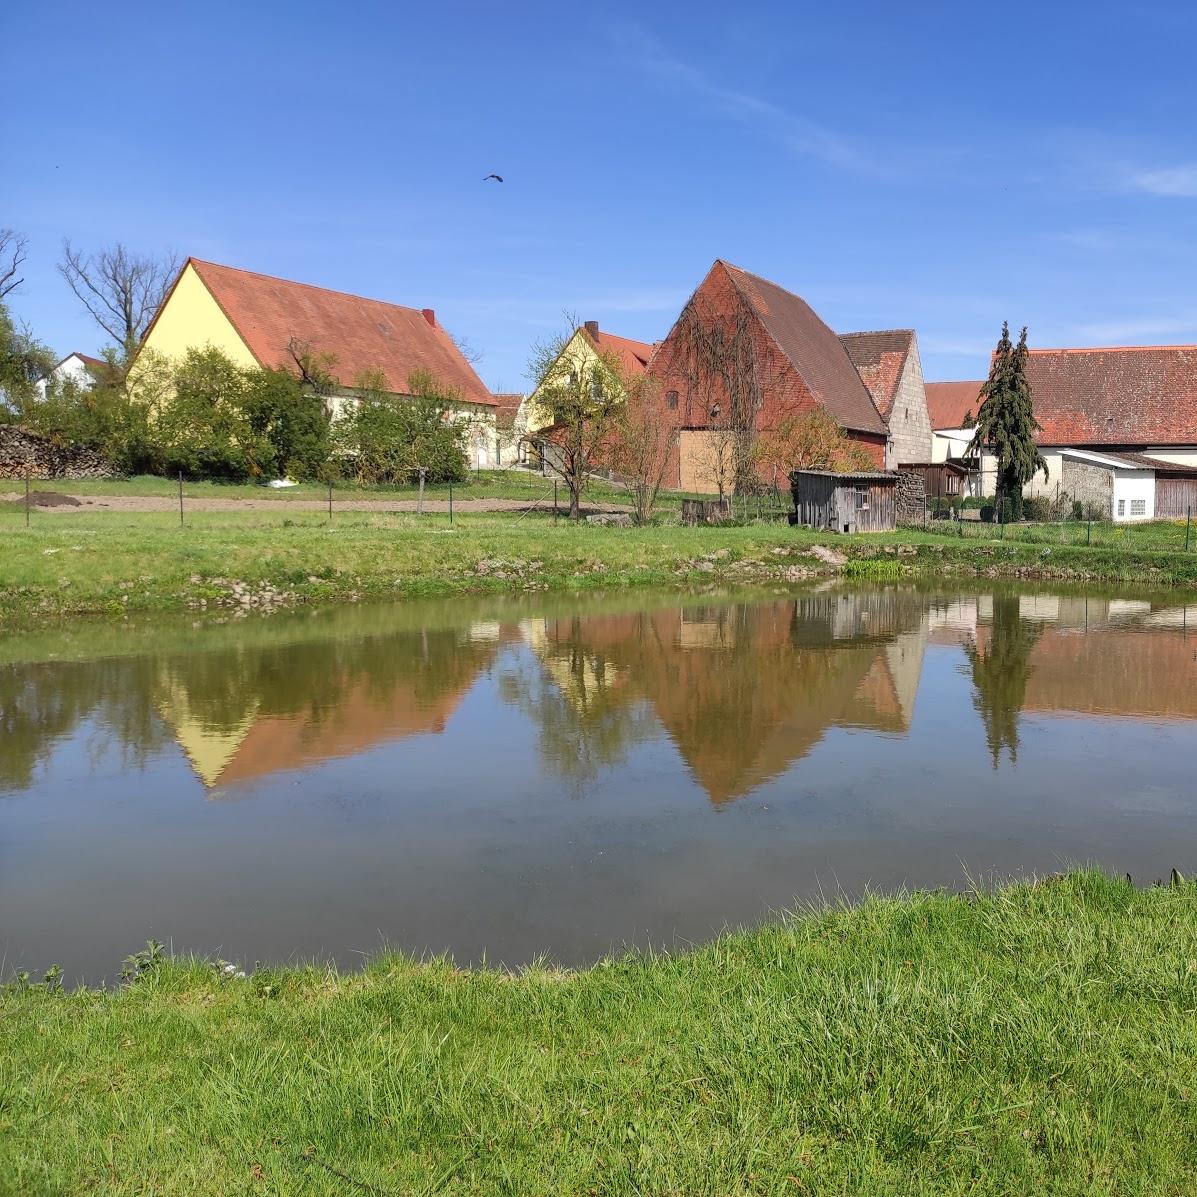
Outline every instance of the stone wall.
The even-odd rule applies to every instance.
[[[1064,458],[1061,464],[1060,490],[1068,495],[1069,499],[1082,501],[1087,512],[1091,509],[1102,513],[1104,518],[1111,518],[1112,511],[1114,475],[1111,469],[1097,465]]]
[[[897,475],[895,504],[897,525],[922,525],[924,521],[925,501],[926,494],[923,476],[916,472],[899,470]]]
[[[889,415],[889,433],[892,444],[892,465],[931,462],[933,435],[926,397],[917,338],[912,336],[910,350],[897,388]]]
[[[20,426],[0,424],[0,479],[23,479],[27,473],[34,479],[75,479],[116,477],[118,473],[101,454],[93,450],[74,446],[58,446],[41,436]]]

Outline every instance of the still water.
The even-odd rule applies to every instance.
[[[1192,612],[1178,602],[1010,591],[835,587],[750,599],[657,597],[345,609],[200,627],[184,623],[80,627],[0,640],[0,955],[5,973],[62,963],[73,979],[102,980],[148,938],[246,963],[330,959],[349,967],[384,947],[518,965],[541,955],[575,965],[630,944],[681,945],[820,895],[943,884],[1091,861],[1146,881],[1197,865],[1197,636]]]

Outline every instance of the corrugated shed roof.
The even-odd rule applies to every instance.
[[[984,381],[953,381],[949,382],[927,382],[924,387],[932,429],[956,429],[961,428],[966,415],[971,414],[975,419],[980,405],[980,391]]]
[[[314,351],[335,355],[336,362],[332,372],[342,386],[353,386],[361,374],[381,370],[390,390],[403,394],[413,371],[426,370],[440,383],[455,388],[468,403],[493,405],[494,398],[430,309],[414,309],[190,258],[189,262],[262,366],[293,368],[287,347],[293,338],[309,344]]]
[[[895,395],[914,340],[914,331],[910,329],[871,331],[840,334],[839,338],[883,418],[888,420],[892,411]]]
[[[770,335],[808,387],[814,397],[843,428],[885,435],[887,426],[841,340],[800,297],[767,280],[724,262],[724,266],[737,289],[753,309]]]

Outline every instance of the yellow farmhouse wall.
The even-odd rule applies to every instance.
[[[598,356],[589,338],[579,329],[574,334],[563,349],[550,375],[554,379],[559,375],[565,375],[576,369],[586,369]],[[540,387],[525,400],[528,433],[534,433],[552,424],[552,414],[538,398]]]
[[[192,266],[188,263],[144,342],[143,350],[150,350],[169,358],[181,358],[189,349],[210,346],[223,352],[234,362],[243,366],[256,366],[257,361]]]

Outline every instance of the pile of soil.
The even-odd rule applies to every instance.
[[[30,506],[47,507],[61,507],[65,506],[74,507],[82,506],[81,500],[69,495],[46,491],[31,491],[29,497]],[[24,502],[23,498],[19,501]]]

